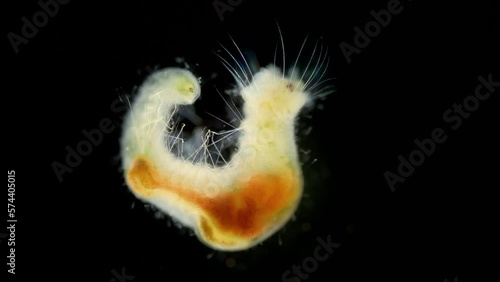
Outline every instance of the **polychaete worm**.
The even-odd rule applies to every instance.
[[[182,107],[193,104],[201,95],[201,87],[198,79],[190,70],[173,67],[157,70],[143,82],[124,121],[121,139],[121,155],[124,177],[129,188],[136,197],[156,207],[185,226],[192,229],[201,242],[216,250],[235,251],[248,249],[265,240],[286,224],[296,210],[302,196],[304,183],[296,142],[295,129],[298,116],[303,108],[313,103],[316,99],[332,92],[332,87],[324,84],[329,79],[324,79],[329,61],[326,48],[317,43],[303,72],[298,70],[297,62],[304,47],[305,40],[292,67],[286,72],[284,45],[282,36],[283,64],[281,69],[274,64],[252,71],[236,44],[241,60],[228,53],[235,62],[234,66],[221,56],[221,61],[237,82],[237,91],[243,100],[243,106],[238,110],[241,120],[238,126],[223,133],[208,131],[201,135],[201,143],[198,147],[188,146],[190,141],[182,137],[182,130],[174,117]],[[218,149],[224,134],[228,135],[236,133],[238,137],[236,143],[237,150],[226,160]],[[224,164],[216,165],[222,159]]]

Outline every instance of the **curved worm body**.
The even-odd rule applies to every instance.
[[[240,94],[245,102],[242,111],[244,118],[237,129],[240,134],[236,145],[238,150],[224,166],[214,166],[207,162],[196,162],[173,153],[168,139],[176,136],[172,126],[172,118],[179,107],[191,104],[200,96],[200,86],[195,76],[187,70],[176,68],[163,69],[151,75],[142,85],[124,124],[121,142],[124,173],[128,186],[135,196],[155,206],[193,230],[200,240],[213,249],[231,251],[244,250],[261,242],[281,228],[291,217],[299,204],[303,190],[303,179],[294,134],[295,121],[300,111],[311,99],[311,95],[304,91],[304,83],[298,79],[284,76],[278,68],[271,66],[262,69],[253,75],[251,82],[240,87]],[[208,146],[204,143],[198,150],[202,152]]]

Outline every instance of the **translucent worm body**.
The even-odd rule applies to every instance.
[[[303,193],[303,178],[299,160],[294,132],[295,122],[300,111],[311,99],[310,93],[304,90],[307,83],[293,77],[285,77],[276,66],[269,66],[258,71],[246,85],[240,85],[240,94],[244,102],[242,110],[244,118],[237,129],[240,133],[237,143],[237,151],[224,166],[214,166],[207,162],[194,162],[187,158],[180,157],[172,152],[172,146],[165,140],[175,136],[171,126],[174,114],[180,106],[192,104],[200,95],[200,86],[195,76],[187,70],[176,68],[166,68],[151,75],[142,85],[125,121],[121,140],[124,175],[130,189],[136,197],[155,206],[188,227],[193,229],[200,240],[213,249],[231,251],[244,250],[261,242],[281,228],[295,212]],[[207,150],[205,142],[199,150]]]

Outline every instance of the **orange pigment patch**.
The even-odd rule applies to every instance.
[[[156,180],[156,178],[153,174],[154,172],[146,160],[142,158],[136,158],[133,163],[130,170],[127,174],[127,178],[131,188],[137,193],[142,196],[146,197],[150,197],[159,184]]]
[[[147,160],[137,157],[127,175],[131,188],[139,194],[147,197],[152,195],[155,189],[160,189],[175,193],[181,198],[203,210],[206,218],[216,227],[216,231],[212,229],[203,217],[199,225],[207,237],[212,237],[213,232],[221,232],[232,234],[241,238],[252,239],[274,225],[273,221],[280,221],[280,213],[284,212],[293,207],[299,196],[300,186],[300,179],[292,170],[284,169],[280,174],[256,174],[246,181],[237,184],[237,188],[230,192],[224,192],[215,197],[208,197],[193,190],[173,185],[163,178]]]

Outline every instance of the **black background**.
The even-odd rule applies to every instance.
[[[112,1],[100,4],[74,0],[65,5],[15,54],[8,39],[4,36],[6,51],[4,103],[6,167],[16,170],[16,213],[18,220],[16,231],[16,278],[21,281],[112,281],[114,269],[135,276],[134,281],[281,281],[282,274],[311,255],[318,244],[315,239],[329,237],[342,245],[308,277],[307,281],[442,281],[456,277],[460,281],[500,281],[499,260],[498,155],[498,89],[455,131],[441,117],[445,111],[474,93],[480,75],[500,81],[494,50],[498,53],[498,3],[491,1],[460,2],[404,1],[402,11],[348,64],[339,47],[340,42],[353,43],[355,25],[361,28],[372,19],[370,10],[386,9],[388,1],[301,1],[244,1],[220,19],[211,1],[163,1],[159,3]],[[230,47],[229,33],[243,49],[254,52],[262,65],[271,64],[278,35],[276,21],[281,26],[288,60],[292,61],[308,33],[310,42],[303,54],[310,54],[315,40],[321,38],[328,47],[331,58],[328,76],[335,77],[336,91],[323,102],[323,110],[315,109],[302,119],[298,132],[299,146],[311,153],[301,154],[306,182],[304,198],[293,222],[261,245],[244,252],[214,252],[200,243],[188,230],[168,226],[168,218],[161,219],[128,192],[118,166],[121,112],[112,111],[111,105],[122,93],[131,94],[146,76],[150,68],[174,66],[176,57],[183,57],[203,79],[202,96],[218,98],[213,86],[223,90],[231,79],[212,51],[219,49],[217,42]],[[406,156],[416,148],[412,140],[428,138],[436,127],[443,128],[449,138],[403,183],[398,183],[393,194],[383,177],[384,171],[397,171],[398,155]],[[112,119],[116,127],[76,168],[59,182],[51,166],[54,161],[63,163],[68,145],[74,148],[84,137],[80,131],[97,128],[104,118]],[[29,18],[41,9],[35,1],[8,1],[3,10],[7,31],[21,34],[22,16]],[[206,98],[200,106],[208,109],[221,103]],[[2,239],[2,272],[8,248]],[[212,71],[220,74],[217,79],[209,80]],[[309,135],[303,133],[308,126],[313,126]]]

